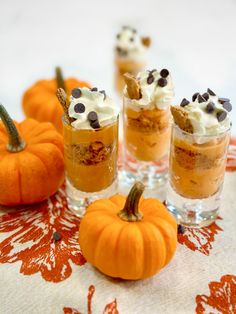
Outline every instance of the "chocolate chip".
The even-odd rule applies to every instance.
[[[133,28],[132,30],[134,34],[137,33],[137,30]]]
[[[56,242],[57,241],[61,240],[62,237],[60,233],[58,232],[54,232],[53,234],[53,238]]]
[[[132,36],[130,39],[130,42],[133,42],[134,40],[134,38]]]
[[[118,39],[120,39],[120,34],[117,34],[116,37]]]
[[[218,99],[221,104],[225,104],[223,103],[228,102],[231,101],[227,98],[220,98]]]
[[[185,227],[179,224],[178,227],[178,232],[177,230],[178,234],[184,234],[185,232]]]
[[[222,105],[224,109],[228,111],[229,113],[232,109],[232,106],[230,102],[224,102],[226,103],[222,103],[224,104]]]
[[[169,74],[169,71],[166,69],[162,69],[160,73],[160,74],[162,78],[166,78]]]
[[[158,85],[161,87],[163,87],[167,85],[167,80],[164,78],[160,78],[158,81]]]
[[[221,122],[227,117],[227,113],[226,112],[222,110],[222,111],[217,112],[217,115],[216,116],[218,121]]]
[[[77,103],[74,107],[74,111],[77,113],[81,113],[85,112],[85,107],[83,103]]]
[[[207,93],[205,93],[202,95],[205,100],[207,101],[209,98],[209,94]]]
[[[192,97],[192,101],[194,102],[197,98],[199,94],[197,91]]]
[[[99,88],[95,87],[90,90],[92,91],[98,91],[98,89]]]
[[[213,102],[209,102],[206,107],[206,112],[208,113],[212,113],[213,112],[215,108],[215,104]]]
[[[150,73],[147,79],[147,83],[149,84],[152,84],[154,80],[154,76],[151,74]]]
[[[100,90],[102,91],[98,91],[104,95],[104,101],[106,98],[106,94],[105,90]]]
[[[200,94],[198,96],[198,102],[201,103],[206,101],[204,97]]]
[[[96,121],[91,121],[90,124],[93,129],[97,129],[100,128],[100,125],[98,120],[94,120]]]
[[[180,106],[183,107],[184,107],[190,103],[188,100],[184,98],[181,102]]]
[[[71,93],[74,98],[78,98],[81,97],[82,92],[81,91],[80,89],[76,88],[74,89],[73,89]]]
[[[216,96],[216,95],[212,90],[208,88],[207,91],[211,96]]]
[[[92,122],[97,120],[98,118],[97,113],[94,111],[90,111],[92,112],[89,112],[87,117],[89,121],[91,121]]]
[[[116,50],[119,54],[120,53],[122,52],[122,49],[118,46],[117,45]]]

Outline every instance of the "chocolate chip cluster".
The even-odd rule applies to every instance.
[[[97,113],[94,111],[90,111],[87,116],[88,121],[90,122],[90,126],[94,129],[97,129],[101,127],[99,122]],[[77,113],[84,113],[86,108],[85,109],[85,105],[82,103],[78,102],[74,107],[74,111]],[[80,89],[78,88],[76,88],[72,90],[72,96],[77,99],[78,97],[79,99],[82,95],[82,93]],[[104,101],[106,98],[106,94],[104,90],[102,90],[98,92],[101,93],[104,95]],[[89,90],[92,92],[96,92],[99,90],[95,87]]]
[[[169,74],[169,71],[166,69],[162,69],[160,73],[161,77],[162,78],[159,78],[157,82],[157,86],[164,87],[168,84],[167,78]],[[153,73],[157,71],[158,70],[154,69],[150,71],[149,70],[149,74],[147,78],[147,82],[149,85],[153,83],[155,79]]]
[[[232,106],[229,99],[225,98],[219,98],[218,100],[219,102],[225,110],[220,110],[218,109],[213,101],[208,101],[211,95],[212,96],[216,96],[216,95],[212,90],[208,88],[206,93],[205,91],[205,93],[201,95],[201,94],[197,92],[192,96],[192,100],[193,102],[197,100],[198,102],[199,103],[208,102],[205,108],[205,111],[210,114],[216,114],[217,119],[220,123],[221,122],[227,117],[227,112],[229,112],[232,110]],[[183,107],[187,106],[190,102],[185,97],[181,102],[180,106]]]

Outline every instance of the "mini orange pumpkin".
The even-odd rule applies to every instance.
[[[72,89],[78,87],[84,87],[82,86],[90,87],[90,85],[86,82],[78,80],[74,78],[69,78],[64,81],[60,68],[56,68],[56,78],[49,80],[42,80],[38,81],[25,92],[23,96],[22,103],[23,108],[24,112],[27,117],[36,119],[40,122],[52,122],[58,131],[62,134],[62,120],[63,110],[58,101],[56,96],[56,92],[57,88],[62,88],[66,90],[68,95],[70,94]]]
[[[0,124],[0,204],[5,205],[14,205],[35,203],[44,200],[54,194],[64,181],[63,139],[51,123],[41,123],[32,119],[27,119],[20,123],[14,123],[2,105],[0,105],[0,116],[2,120]]]
[[[137,182],[131,190],[127,198],[121,195],[116,195],[108,199],[104,199],[96,201],[87,208],[85,215],[80,224],[79,237],[79,241],[82,252],[87,261],[97,268],[103,273],[112,277],[134,280],[146,278],[152,276],[165,266],[172,258],[176,249],[177,243],[177,225],[175,220],[160,201],[156,199],[148,199],[140,198],[144,188],[143,183]]]

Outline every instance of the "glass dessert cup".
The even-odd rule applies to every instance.
[[[157,186],[163,185],[166,181],[167,177],[168,159],[167,155],[169,150],[171,129],[170,125],[171,121],[169,109],[163,110],[159,110],[158,108],[135,111],[130,105],[131,100],[124,96],[123,120],[124,141],[123,152],[123,175],[128,183],[132,183],[137,180],[141,181],[147,188],[152,189]]]
[[[172,128],[169,174],[169,180],[167,190],[167,207],[176,217],[179,223],[191,227],[197,228],[207,226],[214,222],[217,218],[220,206],[221,196],[227,157],[227,152],[230,136],[230,129],[218,135],[204,136],[199,136],[182,131],[175,123]]]
[[[129,73],[134,75],[135,76],[141,71],[145,68],[146,63],[143,61],[134,61],[130,59],[120,58],[122,57],[117,57],[115,60],[115,69],[116,67],[115,74],[115,88],[118,94],[118,95],[122,95],[123,90],[125,86],[125,83],[123,75],[128,72]]]
[[[64,145],[66,173],[66,189],[68,205],[79,217],[83,216],[86,206],[96,199],[111,196],[117,192],[117,169],[118,147],[118,126],[119,122],[117,117],[116,121],[106,126],[96,129],[77,129],[73,127],[63,119]]]

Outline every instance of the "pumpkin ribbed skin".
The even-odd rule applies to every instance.
[[[16,152],[9,152],[6,147],[8,140],[8,136],[4,124],[0,121],[0,192],[0,204],[5,205],[9,205],[30,204],[44,200],[57,191],[64,181],[63,139],[51,123],[40,123],[32,119],[27,119],[20,123],[14,122],[15,125],[22,139],[26,142],[26,146],[22,151]]]
[[[141,198],[139,205],[139,211],[144,215],[141,221],[132,222],[121,220],[118,214],[125,204],[126,196],[117,195],[107,199],[96,201],[87,208],[85,215],[80,224],[79,241],[82,252],[87,261],[107,275],[118,278],[135,280],[149,277],[155,274],[167,264],[173,256],[177,245],[177,225],[175,220],[168,212],[164,205],[156,199],[145,199]]]
[[[41,80],[37,82],[26,91],[23,96],[22,103],[23,109],[26,116],[27,117],[35,119],[40,122],[49,122],[53,123],[57,130],[62,134],[62,120],[63,110],[56,96],[56,92],[58,87],[56,78],[49,80]],[[70,94],[72,89],[77,87],[81,87],[85,86],[90,87],[90,85],[84,81],[80,81],[74,78],[69,78],[65,80],[65,83],[68,94]]]

